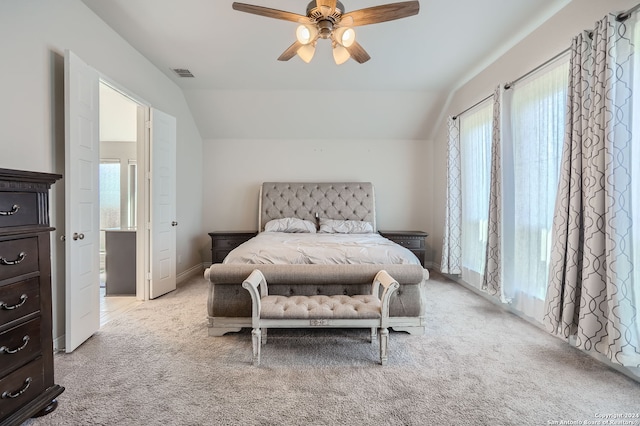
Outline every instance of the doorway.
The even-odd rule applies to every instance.
[[[100,218],[100,242],[99,246],[100,266],[100,327],[122,313],[136,306],[143,297],[138,297],[136,269],[138,262],[136,244],[138,204],[138,153],[144,145],[144,106],[100,80],[99,90],[100,108],[99,116],[100,152],[99,178]]]

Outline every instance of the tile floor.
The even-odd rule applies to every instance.
[[[135,296],[105,296],[105,287],[100,287],[100,325],[101,327],[118,316],[127,311],[134,308],[144,302],[136,300]]]

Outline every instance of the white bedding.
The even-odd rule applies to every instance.
[[[364,234],[343,234],[262,232],[255,237],[237,247],[228,254],[222,263],[267,264],[420,264],[418,258],[409,250],[387,239],[376,233]]]

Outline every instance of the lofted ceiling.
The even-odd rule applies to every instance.
[[[371,137],[419,139],[426,137],[428,117],[446,96],[569,2],[564,0],[420,0],[420,12],[417,16],[356,28],[357,39],[372,58],[362,65],[350,60],[338,67],[333,61],[328,40],[319,40],[315,56],[309,65],[296,56],[288,62],[277,61],[278,56],[295,40],[295,23],[234,11],[231,0],[81,0],[126,40],[182,88],[203,138],[309,138],[310,112],[315,116],[329,108],[336,108],[333,118],[356,110],[370,117],[352,117],[351,123],[361,121],[367,130],[353,131],[346,120],[337,132],[342,138]],[[248,3],[305,15],[307,0],[242,0]],[[370,116],[380,104],[392,104],[379,113],[381,117],[398,110],[398,104],[406,105],[406,111],[398,111],[410,121],[395,120],[384,125],[375,123]],[[348,11],[394,2],[382,0],[341,0]],[[235,116],[223,106],[239,101],[243,114]],[[187,68],[195,78],[179,78],[172,68]],[[278,116],[292,116],[289,121],[299,124],[286,126],[274,124]],[[317,133],[314,137],[335,137],[335,127],[330,134]],[[302,108],[307,114],[296,118]],[[345,103],[344,112],[336,103]],[[281,107],[278,115],[272,111]]]

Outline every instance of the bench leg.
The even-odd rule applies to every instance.
[[[372,327],[371,330],[371,343],[375,343],[375,342],[377,339],[377,329],[376,327]]]
[[[257,367],[260,363],[261,345],[261,330],[258,328],[252,330],[252,341],[253,361],[253,365]]]
[[[266,345],[267,341],[267,328],[262,328],[262,345]]]
[[[380,359],[381,365],[387,365],[388,357],[388,347],[389,333],[388,328],[380,328]]]

